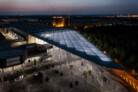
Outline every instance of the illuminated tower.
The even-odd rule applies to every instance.
[[[56,27],[66,27],[70,26],[70,16],[62,17],[64,16],[54,16],[53,19],[53,26]]]

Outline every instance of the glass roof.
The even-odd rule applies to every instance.
[[[45,38],[43,40],[45,39],[46,42],[46,38],[48,40],[50,40],[57,43],[61,45],[65,45],[67,48],[71,48],[76,49],[73,51],[78,51],[79,53],[83,53],[84,55],[83,54],[84,58],[86,56],[93,56],[90,58],[95,57],[100,61],[98,62],[109,63],[110,66],[111,63],[115,63],[111,58],[106,55],[100,50],[95,46],[83,37],[80,34],[73,30],[65,29],[64,30],[56,31],[48,31],[44,32],[36,33],[34,35],[41,38]],[[91,60],[94,61],[94,59]]]
[[[49,29],[47,26],[46,28],[42,27],[42,30],[41,27],[34,28],[34,26],[33,27],[32,30],[30,29],[31,27],[29,26],[26,27],[23,27],[23,26],[16,26],[16,28],[20,29],[21,31],[24,31],[27,33],[65,50],[68,51],[83,58],[88,60],[94,62],[103,66],[110,67],[110,68],[116,68],[116,69],[124,69],[119,65],[112,60],[110,57],[107,56],[106,54],[103,53],[101,50],[98,49],[96,46],[90,42],[74,30],[71,30],[71,29],[63,29],[63,28],[52,28],[51,26]],[[28,30],[27,30],[27,27],[28,27]],[[24,30],[24,28],[26,29]]]
[[[50,31],[38,33],[35,35],[39,35],[41,37],[46,38],[55,42],[57,42],[62,45],[65,45],[69,48],[75,48],[76,51],[82,52],[88,55],[96,56],[101,60],[105,62],[112,62],[112,59],[110,58],[97,48],[91,43],[89,42],[83,37],[78,33],[76,31],[68,30],[64,31],[66,30],[62,30],[60,31]]]

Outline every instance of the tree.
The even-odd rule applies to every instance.
[[[84,71],[82,75],[83,75],[85,79],[87,76],[87,71]]]
[[[40,67],[42,67],[43,59],[41,58],[39,62],[40,62]]]
[[[35,58],[34,60],[34,64],[36,67],[37,62]]]
[[[71,81],[70,86],[70,88],[73,88],[73,85]]]
[[[75,81],[75,85],[78,86],[79,82],[77,81]]]
[[[59,88],[57,92],[61,92]]]
[[[88,72],[88,73],[90,76],[92,72],[91,71],[90,69]]]
[[[84,71],[82,75],[84,78],[85,90],[84,88],[85,91],[83,92],[86,92],[86,81],[87,75],[87,71]]]
[[[60,72],[57,70],[55,70],[54,73],[57,74]]]
[[[54,68],[54,66],[56,65],[52,64],[52,68]]]
[[[133,56],[134,54],[137,58],[138,57],[137,52],[138,51],[137,46],[138,45],[137,42],[138,38],[137,40],[138,30],[137,32],[138,27],[136,26],[129,27],[131,26],[115,25],[117,26],[99,27],[95,27],[91,28],[83,29],[84,26],[80,26],[78,29],[80,30],[80,33],[90,41],[96,45],[96,46],[102,50],[106,51],[108,55],[112,57],[113,59],[117,58],[119,61],[127,70],[134,69],[137,71],[138,71],[138,63],[135,61],[137,61]]]
[[[72,71],[73,67],[73,65],[70,65],[71,73],[71,80],[73,80],[72,75],[73,75]]]
[[[28,63],[31,63],[31,60],[29,58]]]
[[[49,77],[46,77],[45,81],[48,82],[49,82]]]
[[[63,76],[63,73],[61,71],[60,76]]]
[[[74,68],[73,67],[73,65],[70,65],[70,69]]]
[[[91,41],[92,41],[92,39],[91,34],[89,37],[88,35],[88,40]]]

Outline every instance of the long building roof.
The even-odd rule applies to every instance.
[[[0,53],[0,59],[6,59],[19,56],[23,55],[26,49],[25,47],[19,47],[17,48],[13,48],[5,50],[1,50]]]
[[[115,62],[109,57],[100,50],[93,44],[86,39],[77,32],[75,30],[59,28],[50,27],[35,25],[36,26],[24,25],[14,25],[15,28],[16,26],[16,28],[29,34],[45,41],[56,46],[72,53],[81,57],[90,61],[106,67],[118,69],[123,69],[122,67]]]

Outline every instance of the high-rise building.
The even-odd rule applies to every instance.
[[[53,26],[56,27],[69,27],[70,25],[70,16],[64,16],[66,17],[62,16],[53,16]]]

